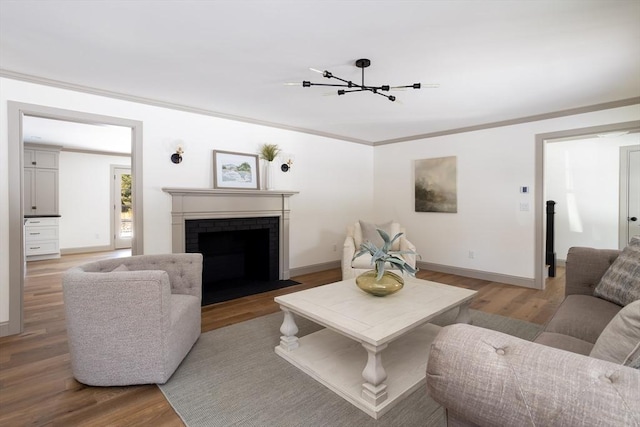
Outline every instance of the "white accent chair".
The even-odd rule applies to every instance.
[[[377,225],[363,221],[357,221],[355,224],[347,228],[347,235],[343,247],[342,270],[342,280],[354,278],[360,274],[375,268],[371,263],[371,255],[367,254],[362,255],[354,260],[353,257],[359,250],[363,241],[370,240],[378,246],[382,240],[376,230],[376,227],[385,230],[391,239],[398,233],[406,231],[398,222],[393,221],[383,224]],[[416,247],[407,239],[405,234],[404,234],[392,245],[392,250],[399,250],[416,251]],[[416,264],[416,254],[402,254],[402,256],[408,264],[415,268]],[[389,270],[398,270],[389,265]],[[378,244],[375,240],[379,240]]]
[[[168,380],[201,334],[202,254],[191,253],[185,254],[145,255],[96,261],[68,270],[63,277],[63,294],[73,376],[81,383],[94,386],[116,386],[153,383],[162,384]]]

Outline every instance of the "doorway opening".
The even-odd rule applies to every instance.
[[[8,212],[9,226],[9,320],[0,329],[0,336],[17,334],[23,331],[23,286],[25,266],[23,224],[24,213],[22,201],[23,193],[24,144],[23,123],[24,117],[31,116],[78,123],[121,126],[131,128],[132,188],[132,206],[136,213],[132,224],[135,231],[132,241],[132,254],[143,254],[142,222],[143,218],[142,187],[142,122],[139,121],[31,104],[9,101],[7,105],[8,119],[8,156],[17,161],[9,162],[8,172],[9,194]]]
[[[112,166],[112,181],[112,194],[113,200],[111,213],[112,221],[112,245],[114,249],[131,248],[131,244],[133,236],[133,219],[134,213],[132,208],[131,185],[132,180],[131,169],[125,166]]]
[[[545,202],[551,199],[547,193],[547,182],[550,178],[548,152],[550,147],[559,142],[581,140],[593,140],[600,135],[611,134],[615,132],[622,132],[636,138],[640,129],[640,121],[634,121],[621,123],[562,131],[536,135],[535,200],[535,235],[534,276],[535,288],[544,289],[547,267],[545,260],[545,238],[547,226],[545,215]],[[582,201],[590,199],[598,202],[597,195],[592,192],[593,188],[576,192],[576,176],[575,171],[582,166],[582,162],[578,161],[575,155],[563,156],[565,174],[562,178],[564,187],[561,200],[556,200],[556,223],[554,228],[558,234],[559,220],[558,215],[559,209],[565,209],[565,218],[566,228],[576,233],[570,240],[569,246],[582,246],[586,244],[576,240],[576,236],[584,236],[585,225],[580,214]],[[606,195],[613,198],[616,210],[618,205],[618,147],[615,147],[614,154],[613,166],[601,164],[597,167],[593,166],[588,171],[589,176],[597,178],[601,172],[600,168],[608,167],[608,172],[615,175],[615,189],[608,188]],[[614,228],[608,232],[613,241],[609,246],[618,248],[618,221],[614,219]],[[564,258],[558,252],[558,258]],[[571,220],[569,220],[569,212],[571,212]],[[560,244],[556,238],[556,244]]]
[[[628,244],[628,237],[623,243],[619,238],[619,234],[628,235],[628,217],[632,216],[625,211],[630,193],[624,190],[630,183],[639,193],[640,175],[635,177],[636,184],[621,166],[628,164],[626,157],[621,160],[621,154],[632,148],[640,152],[640,133],[607,133],[581,136],[577,138],[556,140],[548,140],[545,149],[545,200],[553,200],[555,204],[555,251],[561,266],[570,247],[577,246],[607,249],[622,249]],[[638,196],[636,196],[632,205],[638,205]]]

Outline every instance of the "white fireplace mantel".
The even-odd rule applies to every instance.
[[[295,191],[267,190],[223,189],[180,188],[170,188],[166,187],[161,189],[172,196],[172,253],[185,253],[185,221],[196,219],[211,219],[257,217],[280,217],[279,232],[280,236],[279,247],[279,275],[281,280],[289,279],[290,275],[289,270],[289,198],[299,192]]]

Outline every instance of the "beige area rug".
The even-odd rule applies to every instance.
[[[379,420],[375,420],[275,354],[274,348],[279,342],[279,328],[282,321],[282,313],[276,313],[202,334],[192,350],[169,381],[160,387],[169,402],[188,427],[208,426],[217,427],[237,426],[276,427],[356,427],[363,426],[406,427],[431,425],[442,409],[427,396],[425,388],[421,388],[400,402]],[[542,327],[535,324],[472,310],[471,316],[474,325],[507,333],[531,341]],[[319,330],[319,326],[305,319],[296,317],[301,336]],[[445,313],[432,323],[443,325],[450,324],[458,313],[456,308],[453,313]]]

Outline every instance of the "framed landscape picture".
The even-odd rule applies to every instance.
[[[214,188],[219,189],[259,189],[259,184],[258,155],[242,153],[213,150],[214,179]]]
[[[415,212],[432,212],[457,213],[457,158],[454,156],[446,157],[415,160]]]

